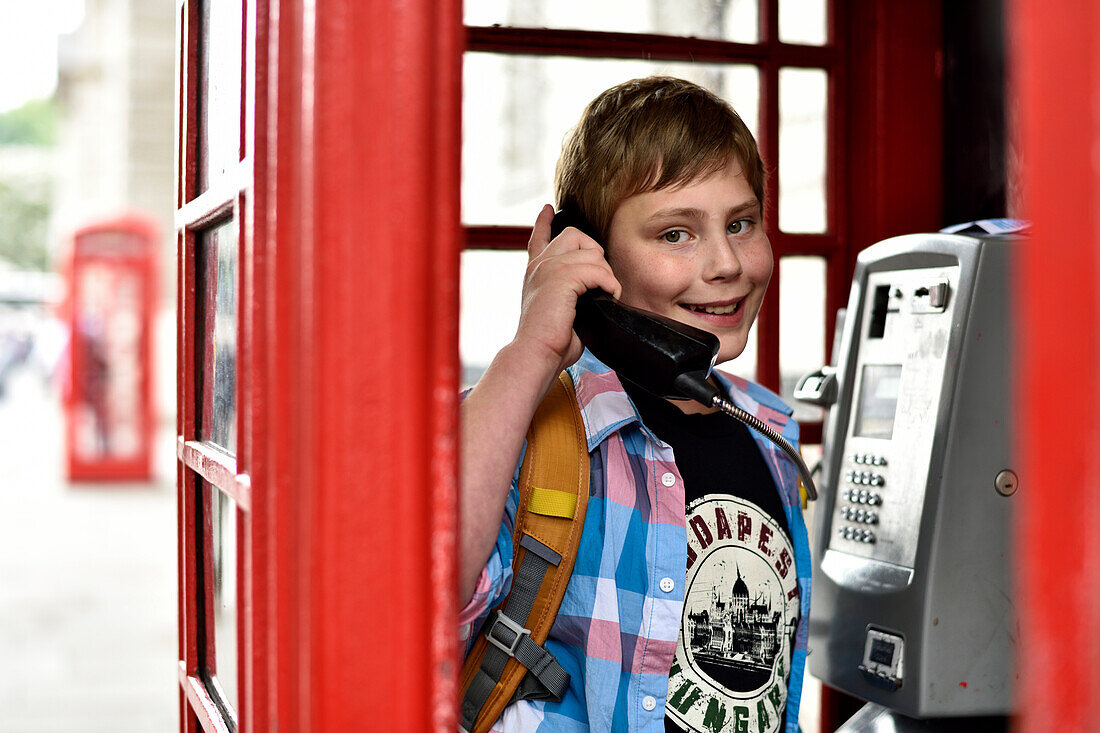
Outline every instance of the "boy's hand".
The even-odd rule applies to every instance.
[[[604,250],[596,241],[573,227],[567,228],[551,242],[550,234],[554,208],[546,204],[538,216],[528,244],[529,261],[524,280],[520,321],[514,343],[533,350],[531,355],[544,357],[555,375],[580,357],[584,347],[572,329],[578,297],[590,289],[599,288],[618,299],[622,287],[604,256]]]
[[[515,339],[499,352],[462,404],[462,471],[459,603],[464,606],[471,599],[480,574],[498,536],[510,484],[535,410],[562,369],[579,359],[583,347],[572,329],[578,297],[589,289],[600,288],[618,298],[622,288],[604,257],[602,246],[575,228],[568,228],[550,242],[553,207],[547,206],[539,214],[528,244],[529,261],[524,280],[520,320]]]

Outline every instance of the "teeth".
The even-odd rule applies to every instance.
[[[737,301],[736,303],[726,306],[719,307],[701,306],[692,307],[693,310],[705,312],[709,314],[722,315],[731,314],[737,311],[739,308],[741,301]]]

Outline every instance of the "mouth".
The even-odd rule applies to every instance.
[[[740,297],[739,299],[706,304],[694,304],[682,303],[680,306],[692,312],[713,315],[730,315],[738,313],[745,299]]]

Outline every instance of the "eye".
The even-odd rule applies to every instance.
[[[687,236],[686,232],[682,230],[671,230],[660,235],[660,238],[669,243],[675,244],[682,243],[686,240]]]
[[[739,234],[744,232],[751,224],[751,220],[747,219],[742,219],[730,223],[727,227],[727,233],[732,234]]]

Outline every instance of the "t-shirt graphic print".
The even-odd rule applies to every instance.
[[[751,501],[727,495],[709,494],[687,506],[688,552],[685,599],[680,638],[671,670],[665,715],[685,730],[712,733],[739,732],[772,733],[783,729],[792,646],[799,619],[799,601],[792,543],[776,521]]]

